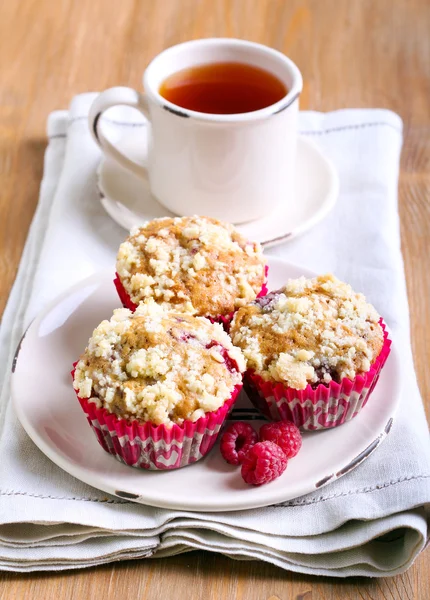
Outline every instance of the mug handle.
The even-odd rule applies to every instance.
[[[97,96],[90,108],[88,122],[90,130],[94,139],[106,156],[110,157],[116,161],[123,167],[129,170],[141,178],[148,180],[148,173],[146,167],[134,161],[121,152],[115,145],[110,142],[104,134],[100,125],[100,118],[105,111],[110,108],[119,105],[129,106],[138,110],[142,113],[146,120],[149,121],[149,114],[147,100],[144,95],[131,88],[119,86],[107,89]]]

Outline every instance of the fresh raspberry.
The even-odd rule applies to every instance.
[[[245,482],[252,485],[260,485],[272,481],[281,475],[286,469],[288,460],[281,448],[276,444],[270,441],[265,441],[257,443],[250,448],[243,461],[241,469],[242,476]]]
[[[287,421],[267,423],[261,427],[259,433],[260,441],[271,441],[278,445],[283,451],[288,459],[295,457],[301,448],[302,440],[300,432],[297,426],[293,422]]]
[[[249,424],[238,421],[227,427],[221,438],[220,446],[220,450],[223,457],[228,463],[235,465],[241,464],[247,451],[258,441],[258,435],[254,429]]]

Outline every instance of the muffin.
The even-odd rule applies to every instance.
[[[390,351],[390,343],[382,320],[362,294],[355,293],[350,286],[329,274],[310,279],[302,277],[288,281],[285,287],[239,309],[232,322],[230,333],[233,343],[242,349],[247,365],[245,388],[252,401],[265,415],[274,420],[291,420],[304,429],[313,430],[338,426],[354,417],[366,403]]]
[[[242,386],[242,374],[245,369],[245,362],[240,350],[233,346],[229,337],[220,324],[213,324],[205,318],[165,310],[152,300],[138,306],[134,313],[126,309],[116,309],[110,320],[103,321],[94,331],[85,351],[75,366],[73,373],[73,385],[84,412],[102,447],[121,461],[131,466],[148,469],[170,469],[184,466],[198,460],[210,450],[215,442],[221,426],[229,412]]]
[[[119,249],[116,266],[117,273],[115,282],[121,301],[125,307],[133,311],[140,302],[150,298],[165,308],[180,311],[191,315],[202,316],[228,324],[235,310],[267,292],[265,285],[267,272],[261,246],[257,243],[247,241],[232,225],[207,217],[157,218],[134,230]]]

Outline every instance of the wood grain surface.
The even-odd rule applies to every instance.
[[[411,313],[412,342],[420,388],[430,414],[430,324],[429,320],[430,274],[430,3],[426,0],[208,0],[12,0],[0,4],[0,314],[4,308],[17,268],[37,200],[43,165],[46,117],[52,110],[66,107],[74,94],[120,84],[140,87],[141,74],[149,60],[163,49],[178,42],[200,37],[229,36],[263,42],[288,54],[302,68],[305,84],[300,107],[324,111],[347,107],[387,107],[401,114],[406,128],[399,193],[402,237]],[[356,599],[425,600],[429,597],[430,566],[429,553],[422,555],[405,575],[383,580],[350,579],[343,581],[292,574],[259,562],[236,562],[217,555],[196,552],[169,559],[121,563],[67,574],[0,575],[0,600],[100,599],[121,598],[145,600],[165,599],[308,600]]]

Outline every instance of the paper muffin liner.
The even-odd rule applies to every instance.
[[[339,384],[333,381],[328,384],[319,384],[315,389],[309,385],[303,390],[297,390],[279,383],[267,382],[252,370],[246,372],[244,382],[244,388],[253,405],[272,421],[287,420],[292,421],[299,427],[305,430],[318,430],[336,427],[354,418],[366,404],[378,380],[381,371],[390,353],[391,341],[388,337],[385,325],[381,319],[380,323],[384,334],[384,342],[381,351],[368,372],[357,376],[352,380],[345,377]]]
[[[124,308],[126,308],[134,312],[138,306],[132,301],[129,295],[125,289],[119,277],[118,273],[115,273],[114,285],[115,285],[118,294],[122,304]]]
[[[123,307],[128,309],[134,312],[138,306],[131,299],[128,293],[125,289],[117,272],[114,281],[115,286]],[[230,324],[234,316],[235,310],[227,315],[219,315],[215,317],[207,316],[208,319],[213,323],[219,323],[223,325],[224,329],[228,332],[230,327]],[[268,265],[265,265],[265,280],[259,293],[256,298],[264,296],[268,293],[267,281],[268,275]]]
[[[194,422],[187,420],[181,425],[173,424],[172,428],[165,425],[155,425],[149,422],[143,423],[136,420],[130,421],[123,419],[103,408],[98,408],[96,404],[80,397],[76,394],[80,404],[94,433],[103,449],[121,462],[133,467],[154,470],[164,470],[180,468],[198,461],[210,451],[215,443],[221,428],[231,409],[242,387],[242,383],[234,387],[232,394],[217,411],[211,412]]]
[[[267,264],[265,265],[264,276],[265,278],[261,289],[258,295],[257,296],[258,298],[267,295],[268,291],[267,283],[268,281],[268,277],[269,267]]]

